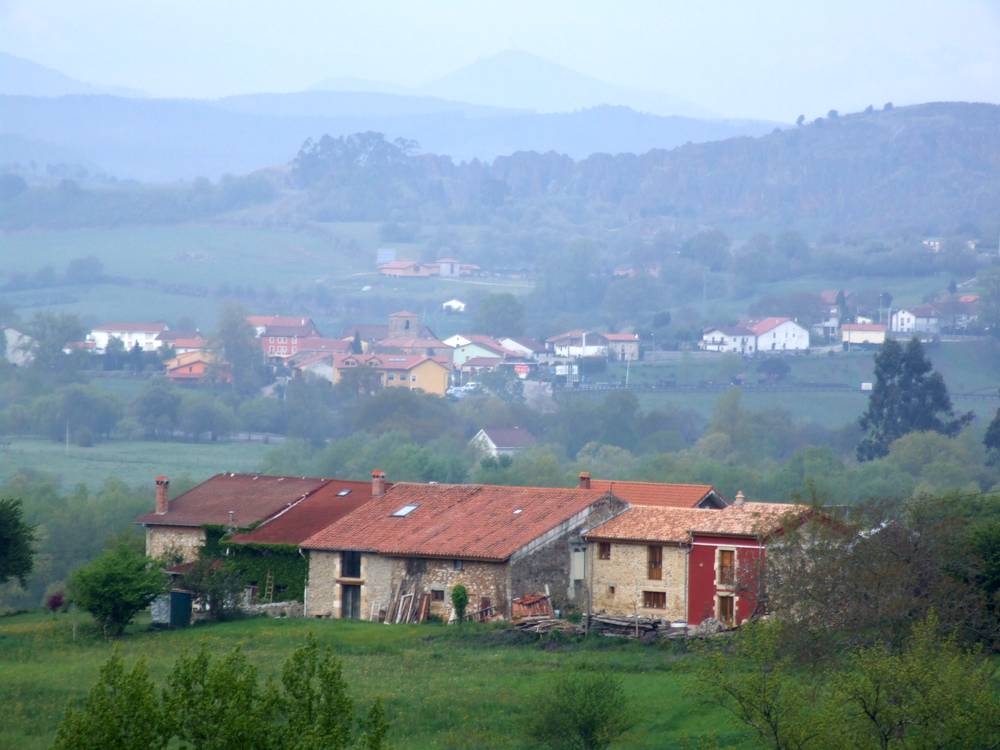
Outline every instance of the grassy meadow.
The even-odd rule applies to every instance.
[[[704,746],[694,738],[715,738],[722,747],[750,747],[745,734],[721,709],[701,705],[689,689],[693,681],[685,668],[695,658],[670,647],[600,638],[587,643],[524,642],[490,626],[384,625],[359,622],[257,619],[199,626],[183,631],[152,631],[139,622],[117,644],[101,640],[87,616],[72,613],[59,615],[25,614],[0,618],[0,701],[6,710],[0,729],[0,747],[34,750],[49,747],[67,702],[84,697],[113,648],[118,648],[128,662],[145,657],[156,680],[162,682],[177,654],[204,642],[215,655],[239,645],[264,676],[276,674],[286,656],[312,632],[323,646],[330,646],[342,661],[355,703],[364,706],[377,697],[383,698],[391,728],[391,747],[419,750],[508,749],[533,747],[522,731],[538,695],[554,682],[586,669],[609,672],[622,677],[637,724],[615,748],[642,750]]]
[[[258,470],[265,454],[273,446],[257,442],[245,441],[202,443],[135,441],[114,441],[98,443],[91,447],[67,446],[50,440],[9,437],[0,448],[0,483],[24,469],[41,472],[58,477],[66,489],[81,483],[97,489],[108,477],[116,477],[131,485],[151,485],[154,477],[162,473],[172,477],[184,477],[199,482],[221,471],[250,472]]]

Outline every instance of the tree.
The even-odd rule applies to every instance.
[[[183,576],[183,586],[192,592],[194,597],[207,605],[209,616],[212,620],[220,621],[228,619],[238,610],[240,594],[243,588],[243,583],[231,560],[206,557],[200,557]]]
[[[468,593],[463,584],[458,584],[452,588],[451,595],[451,599],[455,615],[456,621],[461,623],[465,618],[465,614],[468,603]]]
[[[234,388],[241,393],[252,393],[262,384],[263,351],[253,329],[247,321],[247,311],[237,303],[229,303],[223,307],[219,317],[218,328],[215,337],[216,348],[221,350],[224,360],[230,365]]]
[[[875,382],[867,409],[860,419],[860,426],[867,434],[857,447],[858,460],[865,461],[887,455],[891,442],[910,432],[919,431],[934,431],[949,436],[955,435],[974,418],[971,412],[956,416],[942,376],[934,371],[918,338],[913,338],[904,349],[895,339],[887,339],[875,357]]]
[[[758,372],[765,376],[769,381],[780,381],[787,377],[791,370],[790,366],[785,359],[774,357],[762,359],[757,366]]]
[[[706,230],[694,235],[686,240],[681,247],[680,254],[707,266],[710,270],[719,271],[728,265],[730,258],[730,241],[727,235],[719,230]]]
[[[53,750],[158,750],[167,746],[164,730],[164,717],[154,684],[144,661],[139,660],[130,672],[126,670],[122,657],[116,650],[101,669],[98,680],[81,706],[69,708],[58,730]]]
[[[477,331],[492,336],[517,336],[522,334],[524,329],[524,306],[516,296],[510,293],[489,294],[476,306],[475,325]]]
[[[795,124],[799,127],[800,127],[804,124],[805,120],[806,119],[804,114],[800,114],[796,119]]]
[[[79,358],[64,352],[69,342],[81,340],[84,334],[84,327],[77,316],[64,313],[43,312],[35,315],[27,326],[27,332],[32,339],[33,368],[39,371],[60,376],[71,375],[79,364]]]
[[[354,336],[352,340],[351,347],[351,352],[354,354],[362,354],[364,350],[359,331],[355,331]]]
[[[71,600],[81,608],[90,613],[100,625],[106,637],[119,637],[134,617],[167,588],[166,577],[156,562],[130,547],[127,543],[120,541],[91,562],[74,572],[70,579],[69,590]]]
[[[136,419],[149,435],[157,435],[163,433],[170,435],[177,425],[182,401],[180,393],[165,378],[160,377],[149,380],[134,402],[133,407]]]
[[[622,681],[613,675],[588,673],[579,674],[564,672],[558,676],[558,682],[538,695],[534,703],[535,713],[529,728],[530,736],[548,748],[555,750],[603,750],[609,747],[629,729],[632,723]]]
[[[24,522],[22,503],[20,499],[0,498],[0,586],[13,578],[18,580],[21,586],[25,586],[27,577],[32,571],[34,564],[35,544],[37,540],[36,526]]]
[[[1000,408],[998,408],[986,431],[983,442],[988,454],[987,460],[991,465],[995,465],[1000,462]]]
[[[76,284],[92,284],[100,282],[104,276],[104,267],[102,262],[95,256],[86,256],[88,257],[77,258],[70,261],[67,266],[65,274],[67,281]]]
[[[980,320],[993,338],[1000,339],[1000,269],[989,269],[977,275],[977,284],[981,292],[980,305]]]

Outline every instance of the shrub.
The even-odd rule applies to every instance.
[[[468,593],[464,585],[458,584],[452,588],[451,599],[457,621],[462,622],[465,618],[465,614],[468,602]]]
[[[556,685],[545,690],[537,696],[535,717],[529,728],[530,735],[545,747],[554,750],[605,750],[632,726],[623,685],[619,678],[603,673],[582,674],[565,672],[561,674]]]

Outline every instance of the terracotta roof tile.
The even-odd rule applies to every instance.
[[[591,488],[610,492],[629,503],[684,508],[695,508],[712,493],[722,499],[711,484],[686,484],[607,480],[603,479],[591,479]]]
[[[239,543],[298,545],[310,537],[371,500],[371,481],[354,481],[331,479],[313,493],[291,507],[267,520],[252,531],[230,537],[228,542]]]
[[[584,536],[589,540],[656,542],[683,544],[689,543],[693,534],[710,534],[753,537],[773,533],[781,527],[783,519],[789,514],[804,513],[808,511],[807,506],[772,503],[746,502],[742,506],[732,505],[720,510],[648,506],[634,506],[617,516],[593,529]]]
[[[185,493],[171,500],[166,514],[147,513],[136,519],[137,523],[152,525],[196,526],[229,524],[229,511],[234,511],[233,521],[237,527],[244,528],[270,517],[322,487],[329,480],[318,478],[292,477],[222,473],[214,476]]]
[[[375,499],[303,542],[302,548],[369,551],[382,554],[504,561],[520,548],[592,505],[607,494],[600,491],[558,488],[541,488],[482,485],[441,485],[397,483],[383,497]],[[408,506],[414,506],[406,515],[393,515]]]

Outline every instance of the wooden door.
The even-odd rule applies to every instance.
[[[721,622],[730,627],[734,626],[734,597],[730,596],[720,596],[718,599],[718,618]]]

